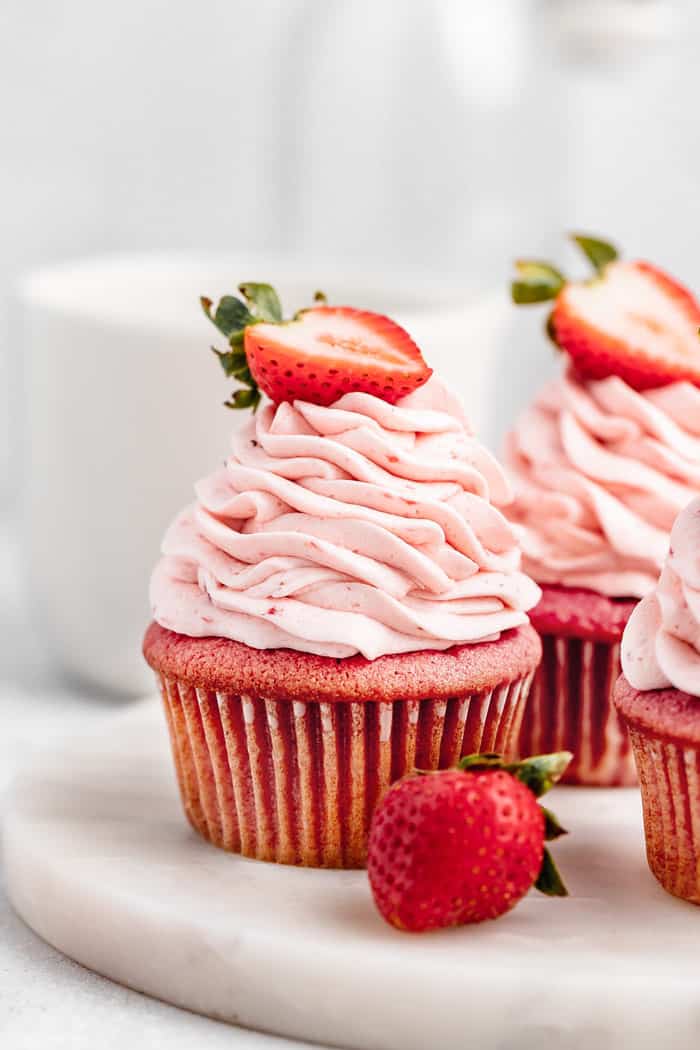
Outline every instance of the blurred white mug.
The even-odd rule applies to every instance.
[[[207,348],[218,336],[199,308],[198,295],[216,297],[234,291],[239,280],[268,280],[277,285],[288,313],[308,303],[319,285],[333,302],[346,302],[392,314],[405,325],[423,347],[428,361],[462,390],[474,422],[483,423],[493,349],[507,317],[507,302],[498,295],[470,301],[465,290],[433,280],[388,281],[319,265],[313,268],[278,259],[211,257],[112,256],[38,270],[20,282],[19,305],[26,368],[23,413],[27,439],[23,473],[24,536],[32,601],[48,648],[63,671],[112,692],[135,695],[151,686],[139,649],[149,616],[146,590],[163,531],[175,511],[192,499],[192,484],[225,457],[237,415],[221,406],[231,387]]]

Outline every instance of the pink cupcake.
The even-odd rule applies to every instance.
[[[566,354],[562,375],[545,387],[509,434],[507,458],[515,479],[517,499],[506,513],[519,529],[524,569],[542,586],[543,598],[530,616],[543,641],[543,660],[533,685],[518,744],[521,755],[570,749],[575,756],[564,778],[569,783],[606,786],[634,784],[636,776],[629,738],[615,711],[611,695],[620,670],[621,634],[636,602],[653,587],[666,554],[673,520],[700,486],[700,356],[696,332],[700,319],[700,307],[687,290],[647,263],[617,261],[611,246],[585,238],[576,239],[598,271],[591,282],[567,283],[558,271],[539,263],[522,263],[513,290],[517,302],[556,300],[548,324],[549,334]]]
[[[314,307],[285,324],[263,321],[273,289],[247,285],[248,306],[227,296],[213,317],[233,347],[221,357],[226,370],[245,383],[231,403],[256,404],[262,388],[272,399],[233,433],[232,450],[223,465],[196,486],[196,502],[178,515],[166,535],[150,589],[154,622],[145,634],[144,651],[161,687],[184,810],[195,829],[215,845],[261,859],[314,866],[355,867],[364,864],[370,816],[379,797],[393,780],[418,766],[429,769],[451,765],[463,754],[481,750],[512,751],[541,645],[526,616],[539,597],[538,587],[520,571],[520,554],[512,527],[497,508],[511,497],[502,468],[475,438],[457,401],[430,372],[408,334],[385,318],[346,308]]]
[[[641,601],[630,617],[622,640],[622,674],[614,692],[617,709],[629,731],[641,785],[648,861],[653,874],[669,893],[700,904],[700,497],[693,500],[679,516],[672,530],[670,551],[656,588]]]

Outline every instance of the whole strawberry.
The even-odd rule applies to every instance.
[[[567,893],[544,842],[565,833],[553,816],[535,800],[560,778],[572,756],[566,751],[509,764],[496,754],[475,755],[464,758],[457,769],[409,776],[396,783],[378,804],[372,821],[368,850],[368,874],[375,901],[382,916],[397,928],[415,932],[482,921],[498,917],[514,907],[533,885],[546,894],[563,896]]]

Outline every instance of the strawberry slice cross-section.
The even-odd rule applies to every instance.
[[[577,373],[585,379],[599,379],[614,375],[641,391],[683,379],[700,387],[700,304],[691,292],[672,277],[647,261],[620,261],[611,245],[586,237],[574,237],[597,272],[588,281],[567,281],[558,270],[540,262],[518,262],[518,276],[512,286],[513,297],[518,304],[555,300],[548,322],[548,332],[560,349],[568,354]]]
[[[350,391],[369,393],[393,404],[425,383],[432,374],[416,344],[402,327],[383,315],[346,306],[328,306],[322,293],[315,293],[316,306],[300,311],[290,320],[284,320],[279,296],[269,284],[246,282],[238,286],[241,297],[225,295],[214,310],[212,300],[203,296],[201,302],[206,315],[228,341],[229,349],[224,352],[213,348],[226,375],[239,384],[226,405],[232,408],[256,408],[264,391],[274,403],[299,399],[326,406]]]
[[[303,312],[295,320],[282,324],[262,323],[246,327],[244,345],[249,368],[258,384],[274,402],[301,399],[328,406],[348,391],[361,391],[375,395],[392,404],[423,384],[431,374],[419,349],[404,329],[384,316],[347,307],[319,306]]]
[[[672,278],[651,264],[639,261],[626,262],[620,261],[606,266],[604,278],[588,283],[572,283],[565,286],[555,304],[551,323],[556,342],[571,356],[579,372],[590,378],[603,378],[613,373],[640,390],[684,379],[700,386],[700,306],[691,293]]]

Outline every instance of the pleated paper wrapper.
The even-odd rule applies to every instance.
[[[563,779],[565,783],[605,787],[634,785],[638,781],[628,732],[617,714],[612,698],[615,683],[620,672],[620,644],[548,635],[542,635],[543,658],[534,678],[521,728],[518,750],[521,757],[564,750],[572,751],[574,757]]]
[[[532,673],[491,690],[443,700],[306,702],[268,699],[203,689],[157,675],[165,707],[177,776],[185,814],[194,828],[216,846],[262,860],[317,867],[348,868],[364,867],[369,826],[375,804],[392,781],[417,768],[427,770],[452,766],[462,755],[484,750],[513,754],[532,677]]]
[[[652,872],[667,892],[700,905],[700,748],[660,738],[632,726],[630,730],[640,781],[648,862]]]

